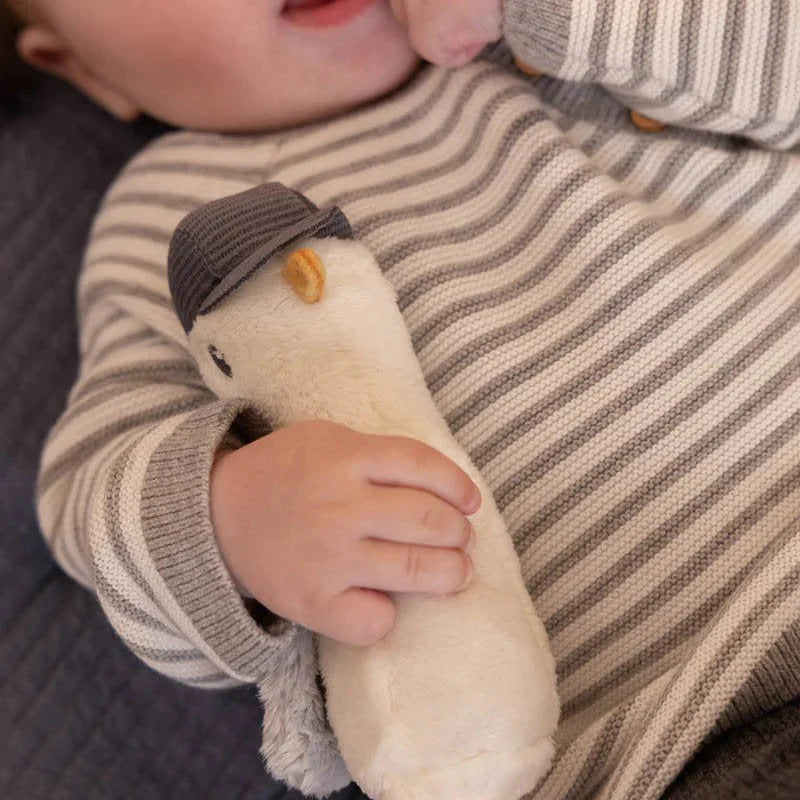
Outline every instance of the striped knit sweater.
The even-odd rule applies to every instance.
[[[235,137],[179,132],[157,141],[131,163],[111,188],[92,230],[79,289],[82,366],[66,410],[47,440],[37,490],[43,534],[65,571],[94,591],[124,643],[156,670],[191,685],[213,688],[256,682],[265,707],[264,752],[273,773],[308,792],[329,792],[344,780],[317,685],[312,637],[288,623],[261,625],[238,597],[216,547],[208,511],[208,468],[221,440],[235,436],[241,404],[219,402],[203,387],[169,298],[165,270],[169,237],[185,213],[213,199],[274,179],[298,189],[319,205],[339,204],[393,283],[432,393],[455,435],[485,475],[514,537],[528,587],[551,637],[563,706],[555,766],[535,793],[538,798],[657,798],[706,737],[800,692],[796,670],[800,608],[800,154],[800,4],[786,0],[508,0],[505,38],[516,55],[556,77],[529,79],[514,70],[506,46],[455,72],[427,67],[393,96],[335,120],[272,135]],[[677,125],[656,136],[638,132],[628,121],[627,105]]]

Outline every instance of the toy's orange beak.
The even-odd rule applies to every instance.
[[[289,254],[282,272],[284,277],[301,299],[308,303],[318,302],[322,297],[325,281],[325,270],[321,259],[311,248],[302,248]]]

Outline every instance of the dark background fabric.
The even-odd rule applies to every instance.
[[[300,800],[301,795],[268,778],[259,757],[261,715],[254,689],[223,692],[207,692],[185,687],[155,673],[131,655],[116,636],[92,595],[64,575],[50,556],[38,530],[33,503],[36,469],[44,437],[63,408],[77,369],[75,283],[90,223],[106,187],[125,161],[163,128],[150,121],[130,126],[117,123],[67,87],[48,79],[35,79],[23,89],[0,96],[0,454],[0,799],[5,800],[235,800]],[[342,800],[364,797],[352,789],[336,796]]]
[[[12,93],[0,86],[0,470],[0,799],[5,800],[299,800],[302,796],[269,779],[259,762],[260,713],[254,689],[207,693],[172,682],[141,664],[118,640],[93,597],[65,576],[52,560],[38,530],[33,503],[36,469],[44,437],[61,411],[76,372],[75,283],[89,226],[102,194],[125,161],[163,128],[149,120],[130,126],[117,123],[64,85],[38,77]],[[795,701],[710,741],[675,781],[666,796],[672,800],[787,800],[800,797],[800,709]],[[336,800],[358,800],[364,796],[352,786],[336,796]]]

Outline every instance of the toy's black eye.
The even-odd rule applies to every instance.
[[[216,365],[228,378],[232,378],[233,373],[231,368],[220,351],[213,345],[208,345],[208,351],[212,359]]]

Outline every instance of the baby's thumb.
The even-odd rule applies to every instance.
[[[472,60],[488,43],[499,39],[501,35],[502,7],[500,0],[462,0],[457,3],[450,0],[391,0],[391,6],[397,18],[407,26],[411,42],[415,50],[425,59],[440,66],[453,67],[460,66]]]

